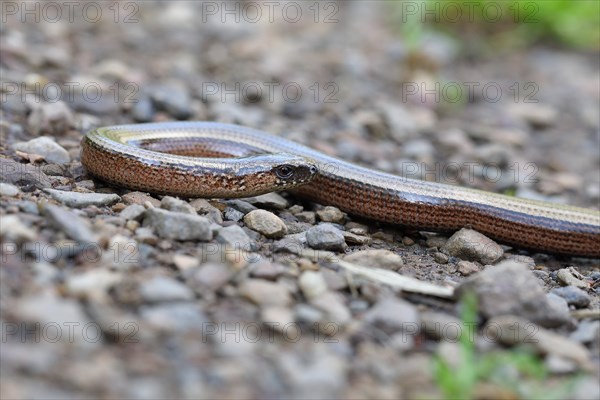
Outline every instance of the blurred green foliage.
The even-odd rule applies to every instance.
[[[469,46],[475,46],[475,50],[485,47],[489,49],[527,47],[541,42],[581,50],[600,50],[600,1],[595,0],[435,0],[405,0],[393,3],[393,13],[396,23],[401,22],[400,31],[410,47],[415,48],[426,31],[434,27],[458,37]]]

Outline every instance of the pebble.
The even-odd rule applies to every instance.
[[[564,287],[552,289],[550,293],[557,295],[565,299],[569,305],[571,305],[577,308],[582,308],[586,307],[590,304],[591,300],[590,296],[586,292],[579,288],[574,286],[568,286]]]
[[[569,312],[569,306],[566,300],[563,298],[552,293],[547,293],[546,295],[546,299],[553,309],[564,315],[568,314]]]
[[[316,213],[320,220],[324,222],[343,223],[346,217],[346,213],[343,212],[336,207],[331,206],[327,206],[322,209],[317,211]]]
[[[274,280],[286,272],[288,268],[282,264],[278,263],[274,263],[264,259],[257,262],[251,264],[251,276],[262,279],[269,280]]]
[[[513,114],[513,115],[524,120],[534,127],[541,128],[545,128],[554,125],[556,122],[558,115],[557,111],[550,106],[540,103],[531,103],[517,102],[507,109]]]
[[[0,182],[0,195],[4,196],[13,197],[17,196],[20,192],[19,188],[11,184],[7,183]]]
[[[588,350],[582,345],[558,334],[543,328],[525,319],[517,317],[513,315],[491,318],[487,324],[485,330],[487,333],[486,337],[490,339],[494,338],[500,342],[507,345],[514,345],[525,344],[530,345],[543,354],[557,356],[574,362],[582,368],[587,369],[591,367],[590,355]]]
[[[187,202],[180,199],[169,196],[166,196],[161,199],[160,208],[175,212],[183,213],[186,214],[197,215],[196,210]]]
[[[498,260],[503,256],[503,248],[487,237],[478,232],[471,229],[463,228],[450,237],[442,248],[450,255],[464,259],[468,261],[477,261],[485,265],[492,264]]]
[[[329,269],[325,268],[320,270],[326,283],[329,290],[336,291],[342,290],[348,288],[348,281],[346,276],[345,276],[343,271],[336,272],[336,271]]]
[[[157,109],[166,111],[172,116],[177,119],[187,119],[192,116],[191,99],[187,89],[178,85],[160,85],[158,86],[148,87],[147,89],[152,100]]]
[[[422,332],[432,338],[438,340],[446,340],[452,342],[454,342],[458,340],[462,329],[465,329],[460,319],[452,315],[441,312],[432,311],[420,312],[421,326]]]
[[[139,204],[131,204],[124,209],[118,214],[123,218],[127,220],[133,220],[140,221],[143,219],[146,208]]]
[[[323,319],[323,312],[315,307],[311,305],[303,303],[297,303],[294,307],[294,311],[293,311],[295,318],[298,322],[303,322],[309,325],[315,324],[319,322]]]
[[[58,335],[57,339],[66,342],[85,345],[86,346],[97,347],[101,342],[101,337],[96,340],[90,340],[96,336],[93,326],[88,332],[83,330],[90,322],[81,305],[77,300],[59,296],[54,292],[49,290],[38,294],[22,297],[19,300],[10,311],[13,314],[21,321],[36,323],[40,323],[43,327],[51,325],[57,327],[59,332],[63,329],[69,329],[68,335],[65,331],[62,335]]]
[[[252,211],[245,215],[243,219],[245,224],[251,229],[260,233],[266,237],[275,239],[282,238],[287,232],[287,228],[284,222],[276,215],[268,211],[260,209]]]
[[[37,154],[42,156],[46,161],[50,163],[65,164],[70,162],[69,152],[55,142],[51,137],[42,136],[31,140],[27,142],[19,142],[12,145],[12,149],[29,154]]]
[[[231,207],[245,214],[257,209],[259,209],[258,208],[246,201],[237,199],[233,199],[235,200],[229,200],[225,203],[227,204]]]
[[[140,308],[140,314],[143,319],[152,326],[164,332],[182,332],[194,330],[195,331],[202,331],[210,321],[206,315],[202,311],[197,304],[186,302],[184,303],[165,303],[149,306],[144,306]]]
[[[153,104],[148,96],[142,95],[138,100],[133,106],[131,110],[131,114],[135,121],[140,122],[151,122],[155,113],[155,109]]]
[[[408,331],[416,333],[418,331],[420,323],[420,316],[415,306],[408,302],[391,296],[386,296],[381,299],[369,310],[364,315],[362,320],[366,323],[371,324],[389,334],[400,331]]]
[[[139,289],[141,297],[145,302],[154,303],[174,301],[188,301],[193,299],[194,297],[192,290],[182,283],[172,278],[163,276],[157,276],[146,281],[142,282]]]
[[[254,206],[268,208],[276,210],[282,210],[288,207],[289,203],[286,199],[279,194],[274,192],[257,196],[243,199]]]
[[[313,225],[316,221],[316,213],[311,211],[303,211],[295,214],[295,216],[298,220],[298,221],[306,223]]]
[[[282,332],[286,332],[286,329],[290,327],[295,322],[294,318],[294,314],[292,310],[286,307],[276,306],[268,306],[261,310],[261,319],[265,325],[272,329],[276,331]]]
[[[218,243],[224,244],[234,249],[251,250],[255,249],[257,246],[255,242],[251,239],[244,229],[237,225],[232,225],[220,229],[217,234],[216,239]]]
[[[50,222],[52,224],[58,229],[64,232],[70,238],[81,243],[97,243],[96,235],[91,230],[86,221],[79,217],[73,212],[51,204],[46,204],[43,209],[43,213]]]
[[[70,207],[81,208],[92,206],[98,206],[98,207],[110,205],[120,201],[120,197],[115,194],[91,193],[70,192],[52,189],[44,189],[44,191],[48,193],[56,200]]]
[[[573,286],[582,289],[587,289],[591,286],[588,283],[576,276],[571,268],[564,268],[557,271],[557,277],[559,281],[568,286]]]
[[[122,196],[122,200],[127,204],[134,204],[143,205],[148,203],[155,207],[160,207],[160,201],[145,193],[135,191],[127,193]]]
[[[381,249],[373,249],[371,250],[361,250],[345,256],[343,260],[356,264],[369,267],[374,267],[396,271],[404,265],[403,258],[389,250]]]
[[[236,222],[237,222],[241,221],[244,217],[244,213],[234,208],[230,207],[226,207],[224,211],[224,216],[225,220]]]
[[[304,295],[309,301],[318,297],[328,291],[327,284],[323,276],[320,272],[312,271],[305,271],[299,276],[298,283]]]
[[[480,270],[479,266],[475,263],[468,261],[459,261],[457,264],[457,270],[460,274],[464,276],[468,276],[480,271]]]
[[[129,237],[119,234],[111,236],[108,241],[108,251],[102,252],[102,260],[104,265],[116,270],[126,271],[138,266],[140,265],[138,244],[137,241]]]
[[[562,307],[557,307],[555,303],[549,301],[539,281],[529,270],[526,265],[510,261],[504,261],[496,266],[490,267],[470,277],[457,288],[456,294],[459,296],[468,291],[474,291],[477,296],[480,313],[487,318],[505,315],[513,315],[525,318],[545,327],[557,327],[570,321],[569,312]]]
[[[570,335],[570,339],[580,343],[600,343],[600,320],[582,320],[578,325],[576,330]]]
[[[368,245],[372,244],[372,240],[369,236],[359,235],[349,232],[345,231],[341,231],[347,244],[352,245],[357,245],[359,246]]]
[[[328,223],[324,223],[310,228],[306,233],[307,244],[313,249],[324,250],[338,251],[342,252],[345,251],[346,245],[344,237],[342,233],[339,229]]]
[[[238,286],[238,293],[242,296],[248,299],[259,306],[289,306],[292,302],[292,297],[290,291],[286,286],[276,283],[260,279],[247,279]]]
[[[104,292],[121,280],[121,274],[104,269],[93,269],[80,274],[72,275],[67,278],[65,282],[65,290],[71,295],[77,297],[90,297],[90,294],[97,292]]]
[[[217,291],[227,283],[229,282],[233,275],[233,271],[226,265],[220,263],[208,262],[190,271],[190,273],[187,279],[188,284],[201,294],[206,290]]]
[[[42,189],[50,187],[52,184],[48,176],[38,168],[28,164],[22,164],[9,159],[0,157],[0,181],[7,183],[14,184],[20,187],[24,191],[31,191],[34,189]]]
[[[1,217],[0,232],[0,239],[17,243],[22,243],[35,240],[37,236],[37,232],[24,224],[17,215],[7,215]]]
[[[212,235],[211,222],[206,218],[201,216],[169,211],[161,209],[154,208],[146,210],[143,222],[143,226],[152,228],[160,238],[179,240],[183,241],[190,240],[208,241],[212,239]]]
[[[187,271],[194,268],[198,267],[201,261],[196,257],[189,256],[184,254],[174,254],[173,257],[173,263],[178,270],[183,271]]]
[[[209,203],[206,199],[194,199],[189,203],[196,211],[200,215],[205,216],[213,221],[218,224],[223,224],[223,217],[220,210],[215,207]]]
[[[348,324],[352,320],[352,316],[343,296],[335,292],[328,291],[310,300],[310,304],[325,313],[325,325],[329,322],[333,322],[336,324],[344,326]],[[327,325],[319,328],[327,329]]]
[[[445,254],[440,252],[435,252],[433,255],[434,260],[438,263],[441,264],[446,264],[448,263],[449,259],[448,255]]]

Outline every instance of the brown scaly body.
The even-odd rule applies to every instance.
[[[600,257],[600,211],[545,202],[522,199],[466,188],[404,178],[361,167],[323,154],[312,149],[279,137],[241,126],[207,122],[178,122],[169,123],[128,125],[100,128],[87,134],[82,143],[82,163],[94,175],[115,184],[141,190],[192,197],[243,197],[276,190],[291,189],[300,195],[320,203],[335,206],[350,213],[384,222],[433,231],[453,231],[467,226],[504,243],[558,254]],[[276,176],[281,165],[294,166],[298,177],[284,182]],[[189,157],[194,155],[206,157],[223,156],[243,157],[214,159]],[[315,177],[313,168],[315,164],[319,167]]]

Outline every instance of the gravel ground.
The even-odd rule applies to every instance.
[[[257,3],[228,3],[239,10],[229,15],[221,2],[74,3],[72,20],[66,6],[59,17],[41,3],[27,15],[24,2],[4,2],[1,32],[1,139],[0,230],[2,263],[0,268],[1,398],[432,398],[449,396],[434,362],[449,366],[457,381],[468,370],[483,370],[483,360],[502,353],[491,372],[470,386],[474,398],[598,398],[600,394],[600,265],[597,260],[559,258],[506,247],[468,229],[447,235],[411,231],[355,218],[331,206],[309,203],[284,193],[239,200],[176,199],[111,187],[86,175],[79,160],[81,136],[89,129],[107,124],[175,120],[208,120],[236,123],[278,134],[350,161],[407,176],[595,208],[600,198],[599,138],[600,78],[597,54],[583,54],[541,46],[517,52],[489,51],[468,58],[460,42],[438,34],[424,32],[417,51],[399,33],[391,2],[301,3],[302,14],[295,14],[298,3],[274,2],[271,10]],[[463,293],[475,293],[478,311],[477,325],[465,325]],[[548,373],[543,377],[523,373],[515,359],[527,354]],[[474,339],[473,359],[464,355],[456,334],[470,330]]]

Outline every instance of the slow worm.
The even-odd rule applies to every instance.
[[[290,189],[293,193],[325,205],[333,205],[351,214],[426,231],[449,232],[468,227],[506,244],[550,253],[600,258],[600,211],[514,197],[467,188],[400,177],[366,168],[328,156],[313,149],[261,131],[235,125],[207,122],[171,122],[112,126],[92,130],[83,138],[81,159],[85,168],[93,175],[110,183],[137,190],[190,197],[245,197],[278,190]]]

